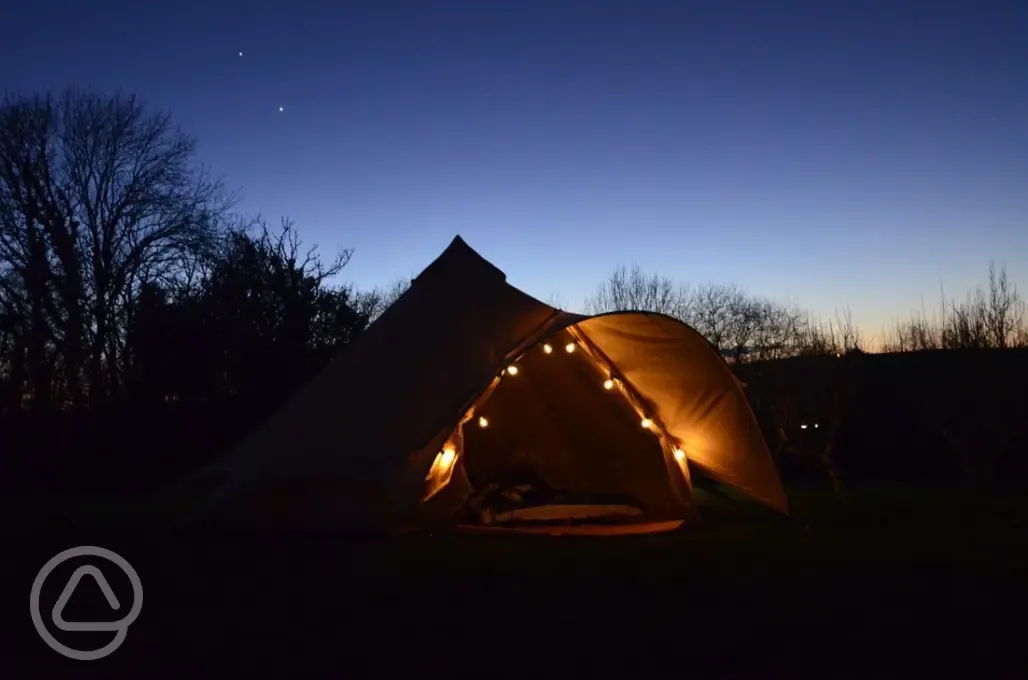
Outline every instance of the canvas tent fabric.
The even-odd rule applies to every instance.
[[[355,342],[341,350],[328,366],[211,470],[219,482],[200,512],[202,517],[226,523],[351,524],[396,527],[412,521],[426,504],[425,483],[439,464],[441,449],[463,439],[463,424],[504,380],[503,367],[537,350],[545,340],[571,337],[600,370],[615,374],[633,408],[653,421],[652,432],[660,434],[659,458],[648,458],[648,479],[639,489],[666,489],[684,508],[691,504],[689,465],[777,510],[787,512],[785,492],[741,386],[717,352],[699,333],[675,319],[642,312],[624,312],[588,317],[552,308],[508,284],[504,274],[458,238],[413,281],[409,289]],[[461,453],[457,451],[444,486],[428,499],[438,508],[448,497],[454,504],[470,486]],[[575,380],[596,386],[595,376],[569,374],[561,389],[571,390]],[[632,451],[625,450],[620,477],[630,477]],[[680,448],[689,464],[675,458],[673,449]]]

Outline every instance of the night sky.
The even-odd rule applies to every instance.
[[[828,317],[847,305],[868,334],[922,306],[938,310],[940,285],[953,296],[986,279],[990,258],[1004,263],[1023,290],[1028,284],[1028,2],[784,1],[478,1],[242,2],[238,0],[157,2],[9,0],[0,7],[0,88],[15,90],[88,89],[134,92],[198,137],[200,158],[242,194],[241,211],[294,219],[303,238],[329,252],[343,246],[357,249],[344,278],[366,288],[419,272],[457,233],[506,272],[510,282],[543,299],[555,293],[573,310],[617,264],[637,264],[685,282],[735,282],[755,293],[793,302]]]

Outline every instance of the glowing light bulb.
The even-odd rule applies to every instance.
[[[571,342],[572,343],[568,343],[565,347],[565,351],[568,353],[572,353],[575,351],[576,347],[575,343]]]
[[[543,344],[543,349],[544,353],[548,354],[552,353],[553,350],[552,346],[548,344]]]
[[[511,375],[517,375],[519,369],[516,365],[512,365],[506,368],[507,372],[507,373]]]
[[[685,452],[679,448],[674,448],[673,454],[676,460],[681,461],[685,460]]]
[[[603,383],[604,389],[609,390],[613,388],[614,386],[614,382],[612,379],[608,379]]]
[[[481,428],[485,428],[488,426],[489,422],[487,418],[483,417],[479,417],[478,422],[478,423]]]
[[[443,449],[440,459],[440,462],[443,467],[448,467],[453,461],[455,457],[456,453],[454,448],[450,447],[447,447]]]
[[[650,429],[652,425],[653,424],[651,419],[647,418],[643,418],[641,422],[641,426],[646,429]]]

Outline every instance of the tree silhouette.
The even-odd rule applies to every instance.
[[[977,287],[962,303],[943,299],[940,316],[930,318],[926,314],[916,315],[907,321],[898,323],[885,339],[882,349],[889,352],[902,352],[935,349],[999,349],[1028,346],[1028,306],[1009,277],[1005,265],[997,269],[994,263],[990,263],[987,287]]]
[[[380,316],[404,294],[413,282],[413,278],[397,278],[389,285],[366,292],[357,294],[355,298],[355,307],[372,322]]]
[[[677,286],[671,279],[655,273],[647,274],[636,264],[631,269],[621,266],[617,268],[601,283],[596,292],[586,303],[586,311],[591,314],[596,314],[615,311],[649,311],[685,319],[690,316],[689,301],[689,292],[687,288]]]
[[[0,416],[6,439],[2,464],[81,481],[115,468],[143,473],[155,461],[207,456],[254,425],[363,330],[384,301],[331,282],[353,255],[349,250],[324,261],[313,248],[305,248],[290,222],[274,233],[260,220],[244,224],[229,214],[231,199],[194,159],[194,140],[177,129],[167,115],[150,113],[136,98],[69,91],[57,96],[10,96],[0,106]]]
[[[637,264],[630,268],[622,266],[615,269],[586,302],[585,307],[588,313],[635,310],[665,314],[682,320],[697,330],[731,362],[778,359],[798,355],[836,355],[858,347],[861,341],[848,310],[836,324],[822,324],[800,310],[768,299],[752,295],[733,284],[710,283],[697,286],[676,283],[673,279],[654,273],[647,274]]]
[[[231,229],[207,268],[206,273],[174,298],[165,290],[150,285],[139,298],[131,336],[138,387],[154,399],[195,401],[240,397],[263,412],[323,367],[337,349],[353,340],[369,323],[369,312],[356,308],[354,291],[346,286],[329,287],[325,281],[337,275],[351,258],[351,251],[340,252],[330,263],[323,262],[314,248],[305,251],[292,223],[284,222],[279,232],[274,234],[259,219],[255,224]],[[185,360],[172,368],[167,359],[177,347]]]
[[[194,141],[174,128],[166,115],[151,115],[133,98],[68,92],[59,97],[22,96],[9,98],[0,107],[0,256],[3,306],[12,317],[22,319],[8,331],[17,336],[23,351],[11,359],[22,364],[14,372],[24,374],[31,401],[40,411],[69,402],[75,407],[104,400],[118,385],[124,346],[125,310],[134,302],[144,282],[177,276],[182,259],[196,257],[216,241],[220,217],[229,204],[218,183],[207,177],[193,159]]]

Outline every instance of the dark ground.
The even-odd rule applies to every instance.
[[[1019,677],[1026,661],[1028,504],[1021,500],[972,498],[963,493],[878,491],[857,494],[842,503],[822,494],[793,492],[794,520],[771,517],[745,504],[716,503],[706,509],[704,525],[673,535],[612,539],[433,537],[386,541],[325,535],[251,536],[95,529],[82,508],[61,535],[19,532],[4,557],[4,612],[11,650],[2,654],[2,677],[91,677],[280,676],[386,677],[392,672],[418,672],[419,676],[464,675],[513,677],[765,674],[806,670],[823,677],[973,672],[978,677]],[[103,661],[83,662],[64,659],[44,645],[31,626],[27,605],[31,582],[41,565],[60,550],[85,542],[113,549],[134,565],[144,585],[145,604],[124,645]],[[111,633],[57,633],[65,644],[96,648],[108,642]],[[44,589],[44,619],[68,576],[57,570]],[[132,592],[102,565],[127,609]],[[68,614],[69,621],[115,617],[107,617]],[[135,523],[150,523],[141,509]]]

